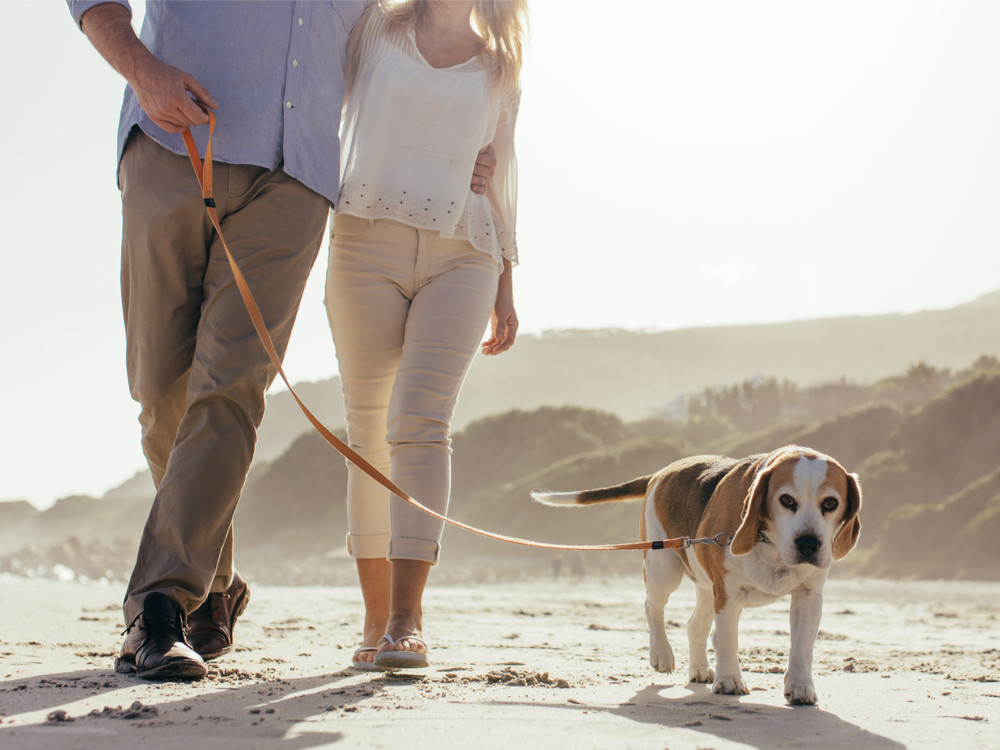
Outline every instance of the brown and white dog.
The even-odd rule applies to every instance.
[[[738,659],[738,621],[744,607],[764,605],[790,593],[791,646],[783,693],[791,704],[814,704],[817,700],[811,673],[813,650],[821,615],[822,591],[832,560],[843,558],[856,544],[860,531],[861,488],[857,476],[849,473],[833,458],[804,447],[786,446],[775,451],[738,460],[722,456],[697,456],[676,461],[661,471],[614,487],[576,492],[534,492],[533,498],[548,505],[580,505],[645,498],[640,527],[641,540],[717,537],[730,545],[698,544],[688,549],[644,550],[645,607],[650,637],[649,663],[658,671],[672,672],[676,662],[665,632],[664,607],[685,574],[696,583],[696,607],[687,624],[690,656],[689,675],[691,682],[712,683],[715,693],[748,694]],[[706,648],[713,621],[716,670],[710,669]]]

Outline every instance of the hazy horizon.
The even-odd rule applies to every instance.
[[[557,4],[540,0],[532,4],[532,37],[517,138],[520,167],[519,234],[522,265],[514,274],[518,309],[524,332],[604,328],[660,330],[946,309],[1000,289],[1000,97],[1000,3],[887,0],[805,4],[791,0],[632,3],[624,13],[579,1],[569,15]],[[2,186],[4,218],[0,231],[9,265],[0,287],[9,362],[0,385],[5,423],[0,500],[27,499],[40,508],[75,492],[99,495],[143,468],[136,413],[126,382],[118,278],[120,203],[114,181],[115,133],[123,83],[80,35],[61,0],[0,1],[0,56],[12,115],[2,125],[13,177]],[[322,307],[325,248],[312,274],[285,365],[294,383],[334,376],[337,366]]]

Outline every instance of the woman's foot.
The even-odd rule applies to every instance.
[[[390,669],[427,667],[427,645],[422,639],[422,597],[431,566],[430,562],[406,559],[399,559],[391,562],[390,612],[374,663],[380,668]]]
[[[390,562],[384,559],[358,558],[357,565],[366,611],[362,646],[355,654],[352,660],[358,663],[372,661],[372,668],[381,669],[427,667],[427,647],[422,638],[422,596],[431,565],[429,562],[405,559]],[[378,649],[374,654],[367,649],[373,645]],[[358,669],[369,669],[366,665]]]
[[[352,653],[352,667],[361,671],[370,671],[374,669],[374,659],[379,647],[381,635],[386,629],[386,616],[376,616],[366,611],[362,644]]]
[[[365,607],[362,642],[352,656],[352,665],[355,669],[366,671],[374,669],[373,660],[378,648],[379,639],[386,632],[389,618],[389,607],[391,566],[387,560],[379,558],[360,558],[356,561]]]
[[[374,657],[373,667],[377,669],[399,669],[422,668],[428,666],[427,646],[419,633],[413,633],[396,637],[387,633],[380,639],[377,652]]]

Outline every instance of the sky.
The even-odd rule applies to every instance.
[[[520,177],[518,231],[521,265],[515,270],[515,296],[523,334],[577,328],[670,329],[947,308],[1000,289],[1000,4],[993,0],[641,0],[616,4],[586,0],[535,0],[517,136]],[[0,500],[27,499],[41,509],[70,494],[100,495],[144,467],[136,415],[126,382],[119,288],[120,204],[115,182],[115,135],[123,83],[76,29],[62,0],[0,0],[0,73],[5,102],[0,127],[7,177],[0,182],[0,303],[4,348],[0,380]],[[308,285],[284,367],[293,382],[322,380],[336,374],[335,356],[322,307],[325,247]]]

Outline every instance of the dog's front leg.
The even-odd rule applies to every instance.
[[[688,622],[689,656],[689,678],[692,683],[714,683],[716,673],[710,668],[707,652],[707,644],[713,621],[713,595],[711,590],[706,587],[698,586],[696,590],[697,597],[695,608]]]
[[[740,695],[749,694],[749,690],[742,678],[738,652],[738,629],[742,606],[730,600],[723,608],[715,613],[715,626],[713,641],[716,653],[716,677],[713,686],[713,693]]]
[[[788,667],[784,681],[784,695],[789,703],[813,705],[818,701],[813,683],[811,671],[814,644],[818,633],[822,609],[823,596],[820,591],[803,587],[791,593],[790,618],[791,644]]]

